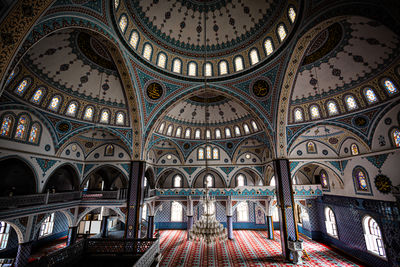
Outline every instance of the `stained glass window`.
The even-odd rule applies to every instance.
[[[159,53],[157,61],[157,66],[162,67],[160,68],[164,68],[166,67],[167,57],[164,53]]]
[[[299,122],[303,121],[303,114],[301,109],[295,109],[294,114],[294,116],[295,122]]]
[[[226,138],[230,138],[231,136],[231,130],[229,128],[225,128],[225,136]]]
[[[124,125],[124,113],[122,112],[118,112],[116,116],[116,124],[119,125]]]
[[[204,149],[203,148],[199,148],[198,151],[198,158],[199,160],[203,160],[204,158]]]
[[[217,148],[213,148],[213,158],[214,160],[218,160],[219,158],[219,149]]]
[[[215,131],[215,135],[216,139],[220,139],[221,137],[221,133],[220,129],[216,129]]]
[[[254,131],[257,131],[258,129],[258,127],[255,121],[251,121],[252,126]]]
[[[183,221],[183,207],[179,202],[173,201],[171,205],[171,222],[179,222]]]
[[[257,49],[255,49],[255,48],[251,50],[249,56],[250,54],[250,61],[251,65],[253,65],[259,62],[259,57]]]
[[[208,62],[208,63],[205,64],[204,70],[205,76],[212,76],[212,64]]]
[[[6,85],[8,85],[14,77],[16,73],[16,70],[14,69],[9,76],[6,82]]]
[[[200,129],[196,129],[195,134],[195,139],[200,139],[201,137],[201,130]]]
[[[165,122],[164,122],[162,123],[161,123],[158,131],[159,133],[163,133],[165,126]]]
[[[209,174],[206,176],[205,183],[206,187],[210,188],[213,187],[213,176]]]
[[[36,123],[32,125],[30,132],[28,141],[31,143],[37,143],[37,142],[39,138],[40,128],[39,128],[40,126]]]
[[[364,191],[368,191],[368,185],[366,175],[363,170],[359,169],[356,169],[355,172],[355,177],[358,188],[358,190]]]
[[[313,104],[310,108],[310,112],[312,120],[313,119],[318,119],[320,118],[320,114],[318,106],[314,105]]]
[[[354,97],[352,96],[346,96],[345,99],[346,105],[348,110],[354,110],[358,108],[358,106]]]
[[[243,127],[246,134],[249,134],[250,133],[249,126],[247,124],[243,124]]]
[[[330,116],[333,116],[338,114],[339,113],[337,105],[334,101],[330,101],[330,103],[329,101],[327,105],[328,109],[328,112]]]
[[[228,73],[228,66],[226,61],[221,61],[219,64],[219,73],[220,75],[224,75]]]
[[[5,249],[7,246],[9,236],[10,226],[10,225],[5,222],[1,221],[0,222],[0,250]]]
[[[116,10],[119,6],[119,0],[114,0],[114,7]]]
[[[281,42],[285,39],[287,34],[286,31],[285,27],[283,25],[279,25],[278,28],[278,30],[277,30],[279,38]]]
[[[48,109],[53,111],[56,112],[57,112],[61,103],[61,97],[59,96],[54,96],[51,100],[49,105],[48,108]]]
[[[235,133],[236,136],[240,136],[241,134],[240,128],[237,126],[234,127]]]
[[[139,35],[137,31],[133,31],[131,34],[130,41],[130,45],[135,49],[137,49],[138,44],[139,40]]]
[[[194,62],[190,62],[188,65],[188,75],[191,76],[196,76],[197,72],[197,66]]]
[[[37,89],[33,96],[32,96],[30,101],[33,103],[37,104],[41,104],[40,103],[42,99],[44,94],[44,89],[42,88],[38,88],[40,89]]]
[[[178,59],[174,59],[173,62],[173,72],[177,73],[181,73],[181,66],[182,64],[180,60]]]
[[[395,146],[396,147],[400,147],[400,130],[398,129],[394,129],[392,132],[392,136]]]
[[[105,156],[113,156],[114,154],[114,146],[111,144],[110,144],[106,146],[105,149]]]
[[[239,174],[237,177],[237,186],[245,186],[245,178],[243,174]]]
[[[378,224],[372,217],[368,216],[366,216],[363,220],[363,227],[367,250],[372,252],[382,257],[386,257],[384,245],[380,228]]]
[[[22,96],[26,90],[28,86],[29,82],[27,79],[23,79],[15,90],[15,93],[20,96]]]
[[[294,22],[296,17],[296,13],[293,7],[290,7],[288,10],[288,15],[291,22],[292,23]]]
[[[191,129],[189,128],[187,128],[185,132],[185,138],[190,138],[191,136]]]
[[[151,60],[152,52],[152,46],[149,44],[145,44],[144,48],[143,49],[143,57],[148,60]]]
[[[273,53],[274,50],[272,40],[269,38],[265,40],[264,45],[265,51],[267,55],[268,56]]]
[[[120,18],[119,25],[119,26],[122,32],[124,33],[127,27],[128,21],[127,17],[124,15]]]
[[[359,154],[359,150],[357,145],[356,144],[352,144],[351,147],[351,151],[352,155],[358,155]]]
[[[166,135],[171,136],[173,131],[173,125],[169,125],[167,129]]]
[[[212,150],[211,146],[206,146],[206,158],[208,159],[212,159]]]
[[[211,132],[208,128],[206,131],[206,137],[207,139],[211,139]]]
[[[102,110],[100,121],[102,123],[109,123],[110,112],[106,110],[104,110],[103,112]]]
[[[22,140],[25,139],[28,123],[28,118],[24,115],[23,115],[19,117],[18,124],[16,129],[15,138],[18,139]]]
[[[243,58],[239,56],[237,56],[234,60],[235,67],[236,71],[240,71],[244,69],[243,60]]]
[[[329,188],[329,184],[328,177],[327,173],[325,171],[321,171],[320,174],[320,176],[322,188],[326,189]]]
[[[13,124],[14,119],[13,118],[11,115],[8,115],[3,118],[3,119],[1,127],[0,135],[3,136],[9,137],[11,133],[11,131]]]
[[[175,136],[177,137],[181,137],[182,129],[181,127],[178,127],[176,130]]]
[[[176,175],[173,180],[173,186],[176,188],[182,187],[182,177],[180,175]]]
[[[77,110],[78,105],[77,104],[76,102],[71,102],[68,106],[68,107],[66,111],[66,115],[73,117],[75,117]]]
[[[364,90],[364,94],[366,98],[369,103],[374,103],[378,101],[376,100],[378,100],[376,95],[373,89],[369,88],[367,88]]]
[[[398,90],[397,89],[393,82],[390,80],[387,79],[384,81],[384,85],[388,93],[391,94],[397,93]]]
[[[316,153],[317,151],[316,152],[316,147],[315,143],[310,141],[310,142],[307,143],[307,152],[310,153]]]
[[[84,119],[87,120],[92,120],[93,118],[94,112],[94,108],[92,107],[87,107],[84,114]]]

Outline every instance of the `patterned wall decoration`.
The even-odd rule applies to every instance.
[[[47,171],[51,168],[58,162],[60,162],[60,160],[55,160],[40,158],[36,157],[32,157],[30,158],[36,160],[37,163],[41,169],[43,173],[43,177],[45,176]]]

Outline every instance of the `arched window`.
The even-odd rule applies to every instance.
[[[108,110],[103,110],[101,114],[100,121],[102,123],[109,123],[110,113]]]
[[[314,119],[319,119],[320,117],[320,112],[318,106],[314,105],[313,105],[310,107],[310,111],[311,119],[316,120]]]
[[[196,129],[195,132],[195,139],[200,139],[201,137],[201,130],[200,129]]]
[[[116,124],[119,125],[124,125],[125,121],[124,119],[125,117],[123,112],[118,112],[116,116]]]
[[[400,130],[397,128],[396,128],[392,130],[392,134],[391,135],[393,142],[395,146],[396,147],[400,147]],[[4,121],[3,122],[4,124]]]
[[[249,127],[246,123],[242,125],[244,126],[243,127],[246,134],[249,134],[250,132]]]
[[[307,142],[307,153],[313,154],[317,153],[317,151],[315,143],[311,141]]]
[[[236,179],[237,179],[237,186],[245,186],[245,176],[243,174],[239,174]]]
[[[182,68],[181,64],[182,66],[181,60],[178,59],[174,59],[172,63],[173,67],[173,69],[172,67],[173,72],[177,73],[181,73],[181,68]]]
[[[31,98],[30,101],[35,104],[40,104],[41,101],[45,92],[45,89],[44,88],[41,88],[37,89]]]
[[[372,252],[380,256],[386,257],[384,245],[380,228],[378,224],[373,218],[369,216],[365,216],[363,220],[363,227],[367,250]]]
[[[167,129],[166,135],[171,136],[173,131],[173,125],[169,125]]]
[[[145,44],[144,48],[143,49],[143,57],[148,60],[150,61],[152,56],[152,46],[149,44]]]
[[[294,118],[295,122],[302,122],[303,120],[303,113],[301,109],[298,108],[294,110]]]
[[[337,105],[334,101],[329,101],[327,105],[328,113],[331,116],[337,115],[339,113]]]
[[[272,176],[270,182],[270,186],[276,186],[276,181],[275,176]]]
[[[286,37],[287,33],[285,28],[283,24],[281,24],[280,26],[279,24],[277,31],[279,39],[282,42]]]
[[[207,139],[211,139],[211,132],[208,128],[206,131],[206,137]]]
[[[259,61],[259,57],[258,52],[256,48],[253,48],[250,52],[249,54],[250,58],[250,64],[253,65],[258,63]]]
[[[357,155],[359,154],[359,150],[357,145],[354,143],[351,145],[351,154],[353,155]]]
[[[328,234],[336,238],[338,238],[336,222],[334,214],[331,208],[327,207],[325,209],[325,220],[326,230]]]
[[[219,158],[219,149],[215,147],[213,149],[213,158],[214,160],[218,160]]]
[[[196,76],[197,74],[197,67],[196,63],[192,62],[191,61],[188,65],[188,75],[191,76]]]
[[[1,221],[0,222],[0,250],[2,250],[6,248],[7,246],[9,236],[10,226],[10,225],[5,222]]]
[[[199,148],[198,151],[198,160],[204,160],[204,148]]]
[[[54,213],[53,213],[49,216],[48,216],[42,224],[40,230],[39,237],[43,237],[44,236],[49,235],[53,232],[54,222]]]
[[[230,138],[231,136],[231,130],[229,128],[225,128],[225,136],[226,138]]]
[[[182,129],[183,128],[179,127],[176,129],[175,136],[175,137],[179,137],[180,138],[182,133]]]
[[[267,55],[268,56],[272,54],[274,50],[273,43],[271,39],[269,38],[267,38],[264,43],[264,48]]]
[[[320,175],[320,177],[321,185],[323,189],[329,189],[329,179],[327,174],[325,170],[321,170]]]
[[[34,123],[31,128],[28,140],[31,144],[32,143],[36,144],[38,142],[40,133],[40,125],[38,123]]]
[[[136,51],[139,41],[139,35],[137,31],[132,31],[129,43],[130,43],[130,44]]]
[[[86,120],[91,121],[93,118],[94,112],[94,108],[90,106],[88,107],[87,107],[84,113],[84,115],[83,119]]]
[[[398,92],[397,88],[396,87],[392,81],[388,79],[385,79],[383,83],[384,83],[384,86],[386,90],[389,94],[394,94]]]
[[[236,136],[240,136],[241,134],[240,128],[237,126],[234,127],[235,133]]]
[[[157,65],[158,67],[165,68],[166,66],[167,58],[166,54],[163,53],[159,53],[158,56],[157,61]]]
[[[365,88],[364,90],[364,94],[368,102],[369,103],[371,104],[377,102],[378,100],[378,99],[373,89],[371,88]]]
[[[221,133],[220,129],[216,129],[215,132],[215,138],[217,139],[221,139]]]
[[[219,75],[224,75],[228,73],[228,65],[226,61],[222,61],[220,62],[219,63]]]
[[[173,181],[173,187],[176,188],[182,187],[182,177],[179,175],[175,175]]]
[[[127,27],[128,23],[128,19],[127,19],[126,15],[122,15],[120,19],[119,24],[120,29],[124,34],[125,32],[125,31]]]
[[[237,221],[240,222],[245,222],[249,221],[249,212],[248,203],[246,202],[242,202],[237,205]]]
[[[48,106],[48,109],[53,111],[56,112],[57,112],[61,103],[61,96],[60,96],[56,95],[58,96],[53,96],[53,97],[50,102]]]
[[[142,218],[141,216],[142,220],[146,220],[147,218],[147,204],[144,204],[142,210]]]
[[[210,76],[214,75],[212,73],[212,64],[208,62],[204,65],[204,75],[206,76]]]
[[[15,93],[20,96],[22,96],[28,87],[28,86],[30,83],[31,82],[27,79],[25,79],[21,81],[15,90]]]
[[[21,115],[19,118],[15,134],[15,138],[21,140],[25,140],[27,134],[29,121],[26,115]]]
[[[244,69],[244,67],[243,58],[240,56],[236,56],[238,57],[235,57],[234,61],[235,71],[240,71]]]
[[[188,138],[188,140],[191,136],[191,129],[189,128],[187,128],[185,132],[185,138]]]
[[[206,158],[208,159],[212,159],[212,150],[211,146],[206,146]]]
[[[159,127],[158,132],[162,134],[164,130],[165,126],[165,122],[162,122]]]
[[[113,156],[114,154],[114,146],[111,144],[107,145],[105,148],[104,155],[107,156]]]
[[[15,69],[10,73],[9,77],[8,77],[6,82],[5,85],[7,85],[12,81],[14,77],[17,72],[17,70]]]
[[[258,131],[258,127],[256,122],[255,121],[251,121],[252,126],[254,131]]]
[[[358,107],[357,103],[354,97],[350,95],[349,95],[345,97],[345,100],[346,106],[349,111],[357,109]]]
[[[214,179],[212,175],[210,174],[208,174],[205,178],[205,186],[208,188],[210,188],[214,187]]]
[[[293,22],[294,24],[294,22],[296,18],[296,13],[293,7],[290,7],[288,10],[288,16],[292,24]]]
[[[14,119],[11,115],[6,115],[3,119],[0,131],[0,135],[5,137],[9,137],[11,136],[11,132],[13,127]]]
[[[66,111],[66,115],[73,117],[75,117],[77,111],[78,105],[76,102],[70,102],[68,106]]]
[[[114,7],[116,10],[119,6],[119,0],[114,0]]]
[[[355,182],[356,187],[356,191],[364,192],[368,192],[370,191],[369,184],[367,180],[367,175],[365,171],[361,168],[360,167],[356,167],[353,172],[353,178]]]
[[[171,205],[171,222],[179,222],[183,221],[183,207],[179,202],[173,201]]]

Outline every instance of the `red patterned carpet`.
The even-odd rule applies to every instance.
[[[178,230],[167,230],[160,231],[161,237],[161,244],[162,258],[160,266],[294,266],[285,262],[281,254],[281,248],[279,240],[279,232],[275,230],[275,240],[271,240],[267,239],[267,231],[262,231],[240,230],[234,231],[234,240],[223,243],[216,244],[208,247],[203,244],[187,241],[186,236],[186,231]],[[312,240],[304,239],[304,247],[311,259],[305,260],[303,266],[361,266],[352,262],[323,245]]]

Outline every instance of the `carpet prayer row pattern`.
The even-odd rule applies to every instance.
[[[160,232],[161,236],[161,250],[162,258],[160,266],[294,266],[286,263],[281,255],[281,249],[279,231],[275,231],[275,240],[268,240],[266,231],[262,231],[240,230],[234,231],[234,240],[215,244],[208,247],[202,243],[187,241],[187,235],[186,231],[180,230],[166,230]],[[323,245],[314,241],[302,238],[304,247],[309,256],[309,259],[304,259],[303,266],[358,266],[342,256]]]

